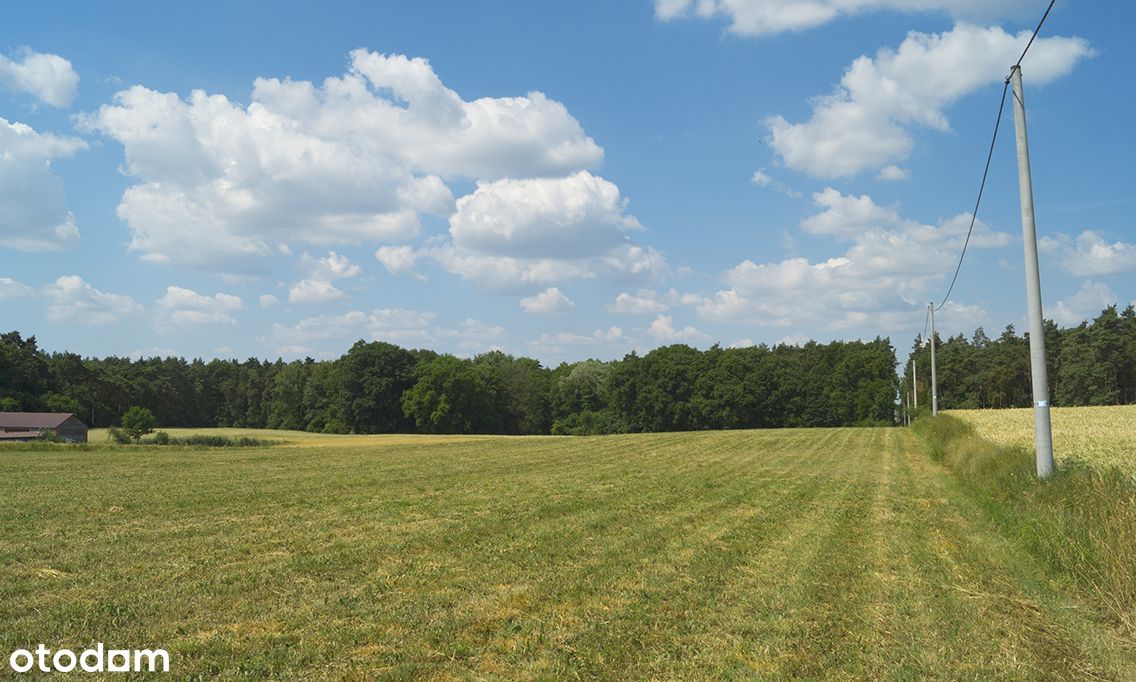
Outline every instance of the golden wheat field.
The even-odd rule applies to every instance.
[[[1118,466],[1136,474],[1136,405],[1099,407],[1059,407],[1051,409],[1051,417],[1055,456],[1057,460],[1078,460],[1097,466]],[[1032,448],[1034,443],[1033,410],[1029,408],[995,410],[952,410],[947,413],[973,425],[981,436],[997,443]]]

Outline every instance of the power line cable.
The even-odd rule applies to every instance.
[[[1004,82],[1004,86],[990,147],[975,206],[956,270],[946,294],[933,310],[938,311],[942,309],[948,301],[955,285],[965,256],[977,217],[988,175],[1004,109],[1005,101],[1011,78],[1007,76]],[[1032,46],[1057,0],[1051,0],[1049,4],[1026,46],[1011,71],[1015,68],[1020,68],[1021,63]]]
[[[948,300],[956,283],[973,232],[988,176],[1003,113],[1010,80],[1006,79],[997,116],[984,170],[976,202],[957,267],[948,290],[939,305],[935,307],[935,311],[941,310]]]
[[[1014,66],[1016,67],[1020,67],[1022,61],[1028,52],[1055,4],[1056,0],[1051,0],[1051,1],[1029,41]]]

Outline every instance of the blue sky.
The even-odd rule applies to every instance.
[[[7,8],[0,43],[0,327],[36,335],[45,348],[94,355],[217,357],[336,357],[360,337],[469,355],[494,348],[555,363],[685,342],[699,347],[889,336],[902,353],[923,327],[926,302],[943,296],[965,236],[1005,76],[1048,3],[1031,0],[648,0],[620,2],[217,3],[160,8],[142,3],[39,3]],[[1131,169],[1134,49],[1124,30],[1136,20],[1136,5],[1116,0],[1096,4],[1058,2],[1024,64],[1046,316],[1068,325],[1136,299],[1136,177]],[[944,334],[1024,325],[1025,293],[1012,115],[1007,108],[979,221],[958,285],[938,318]]]

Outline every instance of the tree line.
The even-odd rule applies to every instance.
[[[180,358],[85,358],[70,352],[45,353],[32,338],[13,332],[0,335],[0,410],[72,412],[92,426],[118,426],[129,407],[148,407],[162,427],[230,427],[287,429],[334,433],[425,433],[586,434],[722,429],[890,424],[895,420],[896,398],[911,391],[911,362],[896,376],[896,354],[887,338],[859,341],[698,350],[680,343],[606,362],[591,360],[546,367],[534,359],[492,352],[467,359],[380,342],[358,341],[337,360],[187,360]],[[1048,320],[1045,327],[1052,399],[1054,405],[1098,405],[1136,403],[1136,310],[1112,306],[1091,321],[1064,330]],[[1009,326],[993,340],[980,328],[971,335],[937,339],[937,370],[942,409],[1024,407],[1031,405],[1028,339]],[[930,406],[930,351],[916,340],[912,348],[920,406]]]
[[[73,412],[93,427],[118,425],[131,406],[147,407],[163,427],[227,427],[288,429],[334,433],[424,433],[577,434],[893,423],[896,355],[888,339],[861,341],[698,350],[680,343],[608,362],[589,360],[547,368],[535,359],[491,352],[467,359],[380,342],[357,341],[343,356],[331,361],[187,360],[180,358],[85,358],[70,352],[45,353],[32,338],[12,332],[0,336],[0,410]]]
[[[1136,310],[1130,305],[1120,312],[1115,305],[1105,308],[1098,317],[1074,327],[1060,328],[1052,321],[1046,320],[1044,327],[1051,405],[1062,406],[1136,404]],[[980,326],[969,339],[961,334],[936,343],[936,371],[940,409],[1028,407],[1032,405],[1029,334],[1018,335],[1011,324],[997,338],[991,339]],[[911,350],[920,407],[930,404],[930,349],[916,339]],[[903,371],[901,392],[910,393],[912,385],[912,368],[910,360]]]

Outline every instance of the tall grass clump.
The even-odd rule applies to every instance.
[[[1079,462],[1063,462],[1051,477],[1043,481],[1036,478],[1034,452],[1023,447],[998,445],[979,436],[971,425],[949,415],[917,420],[913,428],[926,442],[930,456],[948,467],[1002,529],[1078,593],[1102,607],[1104,613],[1131,636],[1136,636],[1136,480],[1127,472],[1115,467],[1091,467]]]

